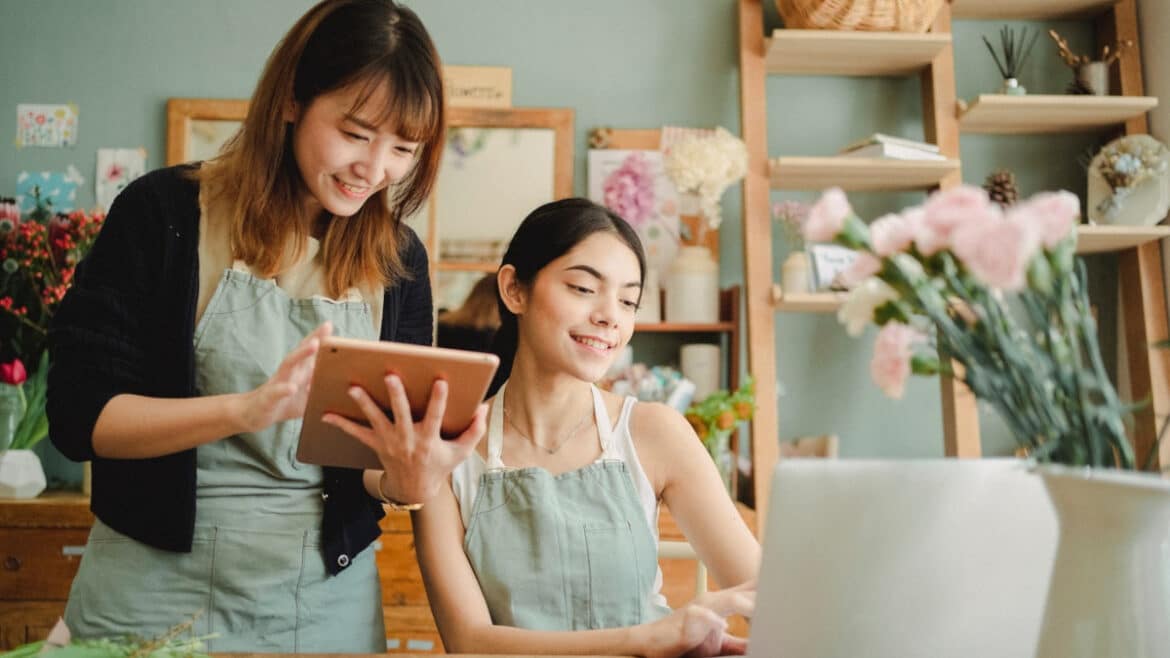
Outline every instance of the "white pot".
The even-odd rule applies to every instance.
[[[34,498],[46,488],[46,478],[40,460],[32,450],[20,449],[0,452],[0,498]]]
[[[1078,469],[1045,465],[1039,469],[1059,520],[1059,542],[1052,573],[1037,658],[1076,658],[1105,657],[1150,658],[1170,656],[1170,561],[1167,538],[1170,527],[1170,483],[1155,476],[1116,471]]]

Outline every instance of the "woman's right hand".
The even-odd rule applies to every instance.
[[[685,606],[676,610],[670,615],[647,626],[650,638],[643,655],[647,658],[706,658],[725,655],[743,655],[748,647],[746,639],[728,634],[726,616],[740,615],[751,619],[755,605],[755,582],[751,581],[738,586],[701,595]]]
[[[275,373],[262,385],[238,398],[237,416],[244,431],[258,431],[278,422],[301,418],[305,410],[316,357],[321,341],[332,333],[332,323],[324,322],[310,333],[291,351],[287,354]]]

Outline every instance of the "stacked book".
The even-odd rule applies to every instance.
[[[876,133],[869,137],[849,145],[841,151],[842,155],[850,157],[883,158],[910,160],[947,160],[939,151],[937,145]]]

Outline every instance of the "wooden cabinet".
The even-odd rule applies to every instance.
[[[88,499],[76,493],[51,493],[29,501],[0,500],[0,651],[5,651],[25,643],[43,639],[61,615],[93,521]],[[443,653],[443,647],[429,607],[416,558],[410,518],[407,512],[389,512],[381,524],[383,535],[374,546],[381,584],[388,653]],[[690,560],[663,560],[664,592],[671,606],[683,605],[694,596],[696,562]],[[665,508],[658,523],[662,539],[685,540]],[[756,532],[755,513],[743,506],[739,507],[752,531]],[[731,625],[736,632],[746,633],[746,622],[740,618]]]
[[[44,637],[63,611],[71,583],[81,558],[93,518],[88,509],[88,500],[75,494],[51,494],[27,501],[0,501],[0,652]]]

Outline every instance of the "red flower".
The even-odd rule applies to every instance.
[[[15,385],[21,385],[27,378],[27,373],[20,359],[14,359],[11,363],[0,364],[0,383]]]

